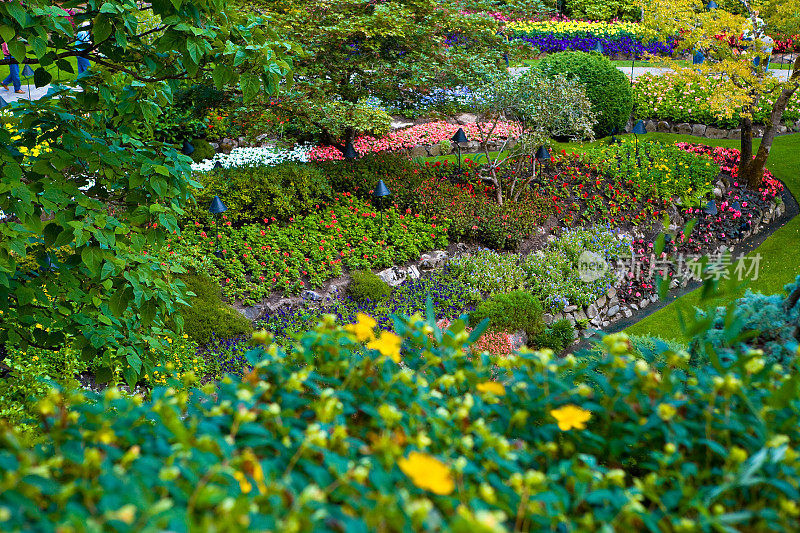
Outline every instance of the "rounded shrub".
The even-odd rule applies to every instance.
[[[374,302],[382,300],[391,294],[392,288],[378,276],[370,271],[365,270],[363,271],[356,271],[351,274],[351,281],[348,290],[352,298],[357,301],[370,301]]]
[[[547,75],[563,74],[571,78],[576,78],[585,85],[587,95],[592,104],[592,111],[596,114],[597,122],[594,128],[595,133],[598,137],[609,135],[614,128],[623,129],[631,114],[633,106],[633,93],[628,78],[614,66],[610,60],[600,54],[575,51],[568,51],[549,55],[541,61],[539,68]]]
[[[575,337],[575,328],[569,320],[562,319],[555,322],[530,341],[530,345],[537,349],[548,348],[558,353],[571,345]]]
[[[191,141],[191,142],[195,149],[190,156],[195,163],[205,160],[213,158],[216,152],[207,140],[198,138]]]
[[[224,303],[221,299],[219,286],[206,274],[188,274],[182,277],[188,289],[196,294],[191,299],[188,306],[184,307],[182,311],[182,316],[184,320],[184,331],[192,341],[202,344],[208,343],[212,336],[219,338],[230,338],[249,333],[253,330],[250,322],[236,311]]]
[[[511,331],[524,330],[531,339],[541,333],[543,329],[543,310],[540,301],[529,292],[519,290],[506,293],[499,293],[480,303],[470,317],[470,324],[475,326],[485,319],[489,318],[489,329],[496,331]]]

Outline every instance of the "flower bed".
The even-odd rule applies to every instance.
[[[551,53],[569,50],[593,51],[598,43],[602,44],[606,55],[642,56],[646,52],[660,56],[671,56],[673,52],[671,44],[658,41],[640,24],[627,22],[615,22],[611,23],[570,20],[556,21],[522,21],[512,22],[507,25],[508,38],[521,40],[529,43],[543,53]]]
[[[634,113],[638,118],[665,120],[688,123],[698,123],[726,128],[737,128],[741,119],[741,103],[728,96],[738,91],[727,82],[713,79],[694,73],[678,72],[670,72],[660,75],[646,74],[634,79]],[[762,98],[753,114],[754,123],[767,124],[771,111],[771,102],[769,98]],[[800,120],[800,97],[794,96],[789,102],[783,116],[783,121],[792,122]]]
[[[171,242],[173,248],[164,250],[170,259],[173,251],[181,256],[196,256],[213,258],[212,275],[221,282],[223,294],[231,300],[240,300],[247,304],[255,303],[276,291],[296,294],[308,287],[319,287],[327,280],[341,275],[343,266],[353,269],[381,268],[416,258],[424,251],[447,245],[448,221],[435,217],[430,218],[390,208],[381,213],[365,202],[348,194],[338,195],[330,204],[321,204],[317,212],[295,219],[284,225],[277,224],[275,219],[265,219],[263,224],[234,228],[224,217],[221,225],[188,224],[183,230],[181,239]],[[213,256],[216,249],[221,257]]]
[[[191,165],[193,171],[202,172],[213,171],[218,162],[223,168],[228,168],[252,166],[274,166],[286,162],[307,162],[312,148],[305,146],[299,146],[291,150],[286,150],[275,147],[241,147],[232,149],[229,154],[217,153],[214,157]]]
[[[453,124],[442,121],[437,121],[414,126],[404,129],[394,131],[381,138],[377,138],[369,136],[359,136],[353,143],[356,152],[362,155],[374,152],[409,150],[420,145],[433,145],[445,140],[449,141],[459,128],[463,128],[467,137],[473,140],[480,139],[479,125],[474,123],[461,125]],[[337,148],[330,146],[317,146],[312,149],[308,155],[309,160],[314,161],[340,160],[345,159]],[[500,122],[496,128],[493,137],[494,141],[517,137],[520,133],[518,127],[512,122]],[[490,128],[490,124],[482,124],[484,131]]]

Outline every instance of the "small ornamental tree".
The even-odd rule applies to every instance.
[[[0,227],[0,344],[57,349],[67,344],[79,349],[94,365],[103,381],[120,371],[129,384],[153,369],[159,348],[171,334],[164,322],[170,316],[180,327],[179,304],[186,303],[184,285],[175,278],[182,270],[176,265],[155,261],[153,251],[163,246],[166,237],[178,231],[177,218],[192,195],[190,158],[180,155],[175,146],[141,139],[140,127],[152,128],[180,82],[205,74],[211,75],[218,87],[239,83],[246,99],[263,89],[274,91],[291,66],[281,58],[290,47],[276,38],[270,27],[257,20],[245,24],[226,13],[224,0],[153,0],[142,7],[132,0],[69,0],[56,7],[51,0],[0,3],[0,36],[18,62],[32,66],[37,87],[51,83],[53,68],[72,71],[68,58],[82,56],[93,62],[88,71],[75,78],[78,90],[57,84],[39,101],[16,103],[2,118],[0,129],[0,210],[5,214]],[[76,43],[77,27],[88,27],[91,43]]]
[[[497,34],[500,25],[489,17],[461,15],[454,5],[445,5],[435,0],[385,0],[378,2],[359,0],[276,0],[268,6],[272,15],[289,39],[302,44],[304,53],[295,58],[296,81],[289,97],[282,98],[282,105],[291,108],[293,115],[321,132],[321,141],[343,151],[347,141],[352,141],[359,131],[379,131],[388,129],[388,116],[378,109],[369,114],[368,99],[375,98],[388,103],[412,103],[432,89],[454,87],[481,76],[487,65],[495,67],[503,64],[503,53],[508,46],[504,38]]]
[[[472,95],[474,108],[480,112],[480,119],[477,124],[481,134],[480,142],[487,161],[482,170],[482,177],[494,185],[497,202],[501,205],[506,201],[518,201],[522,194],[536,177],[536,164],[534,156],[538,148],[555,137],[568,137],[574,139],[594,139],[593,128],[595,121],[590,102],[582,85],[578,82],[559,75],[548,77],[532,69],[516,76],[502,72],[475,88]],[[516,123],[521,134],[517,139],[507,138],[499,145],[497,154],[493,156],[488,143],[501,121],[510,121]]]
[[[702,51],[705,61],[690,68],[707,76],[720,77],[729,81],[733,92],[713,95],[722,104],[726,104],[730,110],[741,107],[741,158],[738,173],[753,189],[761,185],[765,166],[782,116],[788,103],[800,85],[800,58],[796,58],[792,74],[785,81],[770,75],[765,68],[771,56],[768,52],[771,48],[763,24],[756,11],[748,0],[740,0],[746,15],[738,15],[719,9],[708,10],[700,0],[640,0],[643,11],[643,23],[664,38],[680,34],[677,51],[692,54],[696,51]],[[758,150],[753,155],[753,112],[763,97],[772,100],[772,111]],[[781,0],[767,3],[778,5],[781,13],[800,12],[800,0]],[[674,70],[691,70],[673,61],[667,61]]]

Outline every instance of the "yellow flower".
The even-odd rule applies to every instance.
[[[557,409],[551,410],[550,413],[557,421],[559,429],[563,431],[567,431],[573,428],[583,430],[587,421],[591,418],[591,412],[575,405],[570,404]]]
[[[242,493],[247,494],[252,491],[252,484],[248,481],[246,477],[242,472],[236,471],[233,475],[239,483]]]
[[[411,480],[414,485],[439,495],[447,495],[453,492],[455,485],[452,477],[450,468],[445,464],[436,458],[427,454],[414,451],[409,454],[408,458],[400,458],[398,461],[398,466]]]
[[[359,342],[363,342],[374,338],[374,334],[373,330],[377,324],[377,322],[366,314],[360,313],[357,316],[357,323],[345,326],[346,330],[356,335]]]
[[[505,389],[503,385],[495,382],[490,382],[478,383],[476,387],[479,392],[484,393],[492,393],[498,396],[502,396],[506,393]]]
[[[368,348],[378,350],[383,355],[391,358],[396,363],[400,363],[400,355],[401,339],[396,335],[387,331],[382,331],[380,337],[370,342],[367,346]]]

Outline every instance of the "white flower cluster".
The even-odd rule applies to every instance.
[[[291,161],[298,162],[308,162],[308,154],[313,146],[307,145],[302,145],[290,150],[285,150],[275,147],[247,147],[235,148],[228,154],[218,153],[212,158],[191,165],[192,171],[205,172],[213,170],[217,162],[224,168],[251,166],[272,166]]]

